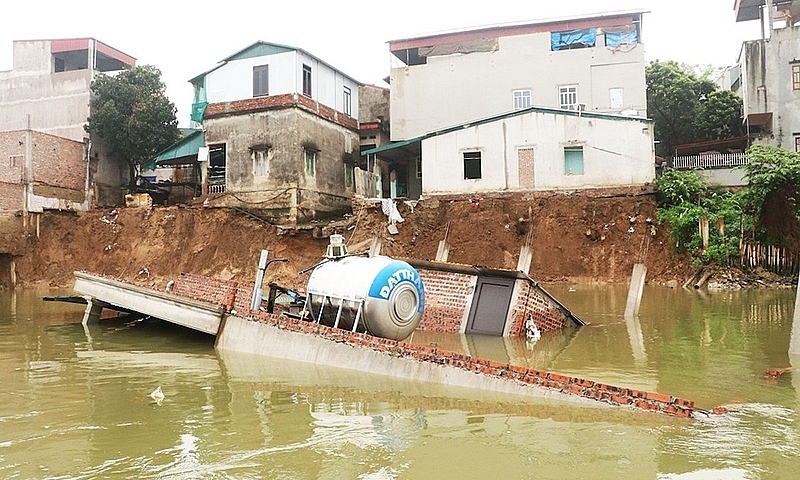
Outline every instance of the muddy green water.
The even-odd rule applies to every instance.
[[[551,286],[548,290],[591,325],[568,333],[545,334],[537,343],[507,339],[414,333],[413,341],[517,364],[694,399],[703,410],[726,404],[729,415],[681,419],[602,406],[595,407],[471,391],[215,350],[209,337],[156,321],[128,323],[108,319],[86,330],[81,326],[82,307],[40,301],[44,291],[0,292],[0,478],[45,479],[133,478],[340,479],[578,479],[743,479],[800,478],[800,372],[789,371],[774,382],[764,379],[765,369],[799,366],[787,353],[795,290],[697,292],[646,287],[638,321],[623,319],[626,289],[606,286]],[[149,394],[160,385],[166,397],[158,403]]]

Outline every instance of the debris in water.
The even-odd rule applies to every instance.
[[[161,405],[161,402],[164,400],[165,396],[161,388],[161,386],[158,386],[150,395],[150,397],[154,400],[155,400],[158,405]]]

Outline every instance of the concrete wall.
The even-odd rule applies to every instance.
[[[300,207],[299,217],[313,218],[346,212],[354,189],[354,183],[347,185],[345,181],[346,164],[354,165],[358,158],[358,133],[353,129],[324,118],[298,106],[285,107],[245,111],[231,115],[207,116],[204,122],[206,145],[225,143],[226,147],[226,197],[214,200],[214,205],[239,206],[256,209],[269,209],[276,215],[290,215],[290,208]],[[267,175],[254,175],[254,150],[268,150],[269,168]],[[316,152],[316,173],[312,176],[305,173],[305,151]]]
[[[800,55],[800,27],[787,27],[773,30],[769,39],[763,42],[759,40],[744,43],[742,51],[742,92],[745,114],[773,112],[772,135],[762,136],[756,142],[785,148],[795,151],[795,137],[800,137],[800,91],[793,90],[792,77],[792,62],[796,62]]]
[[[587,112],[617,113],[623,110],[636,110],[640,116],[646,117],[646,106],[644,48],[641,44],[614,51],[603,46],[551,52],[549,32],[499,38],[499,50],[428,58],[426,64],[393,68],[391,72],[391,109],[392,141],[404,140],[444,128],[488,117],[513,110],[513,90],[531,90],[531,105],[559,108],[558,87],[573,85],[578,87],[578,102],[586,105]],[[611,88],[623,88],[623,108],[611,108],[610,93]],[[604,45],[603,37],[599,34],[596,45]]]
[[[595,116],[531,111],[422,140],[422,194],[465,193],[516,190],[548,190],[594,188],[640,185],[655,181],[652,123],[645,120],[625,117]],[[584,174],[565,174],[564,147],[583,147]],[[480,179],[465,179],[463,154],[467,151],[480,151],[482,172]]]
[[[375,122],[380,119],[384,119],[382,123],[389,124],[390,118],[390,89],[379,87],[372,85],[363,85],[359,87],[359,111],[358,122],[363,123]],[[380,147],[380,144],[375,145]]]
[[[233,60],[206,75],[206,96],[209,103],[227,102],[253,98],[253,67],[257,66],[268,65],[268,86],[270,96],[299,93],[303,92],[302,76],[303,64],[309,65],[312,70],[312,98],[322,104],[340,112],[345,112],[343,90],[346,85],[351,91],[351,116],[358,119],[359,97],[359,84],[346,76],[313,57],[297,50],[262,56]]]

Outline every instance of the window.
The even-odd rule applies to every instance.
[[[10,155],[9,158],[9,168],[16,168],[21,167],[24,161],[24,156],[22,155]]]
[[[518,110],[527,108],[531,106],[531,90],[514,90],[513,93],[513,109]]]
[[[420,157],[416,159],[416,178],[421,179],[422,177],[422,162],[421,157]]]
[[[792,80],[793,90],[800,90],[800,64],[794,64],[796,65],[792,65]]]
[[[253,96],[255,97],[268,95],[268,65],[262,65],[253,67]]]
[[[343,111],[347,116],[352,116],[351,99],[351,89],[345,85],[343,88]]]
[[[345,186],[348,187],[353,187],[354,167],[352,164],[346,164],[344,165],[345,171]]]
[[[304,96],[312,97],[312,83],[311,66],[303,64],[302,77],[302,92]]]
[[[270,172],[270,160],[272,156],[272,149],[267,147],[252,149],[251,152],[251,156],[253,167],[253,175],[256,176],[268,177]]]
[[[584,175],[584,165],[583,148],[581,145],[576,147],[564,147],[564,157],[565,175]]]
[[[481,152],[479,151],[463,152],[464,170],[464,179],[481,179]]]
[[[577,86],[565,86],[559,87],[559,104],[561,109],[573,110],[577,108]]]
[[[305,171],[307,176],[315,176],[316,151],[305,150]]]
[[[795,150],[796,152],[800,152],[800,135],[796,134],[794,137],[795,146]]]
[[[622,109],[624,105],[624,92],[623,88],[610,88],[609,91],[609,107],[612,109]]]

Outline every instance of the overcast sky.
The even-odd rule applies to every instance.
[[[211,68],[224,58],[259,40],[302,48],[362,82],[378,84],[389,72],[390,65],[387,41],[427,33],[503,23],[626,10],[644,10],[643,35],[646,61],[667,60],[721,67],[736,63],[742,41],[760,37],[760,27],[757,21],[735,24],[732,0],[608,0],[530,1],[508,0],[445,2],[434,0],[367,1],[266,1],[240,0],[210,1],[140,0],[133,2],[106,0],[24,0],[5,3],[0,9],[4,20],[0,33],[0,70],[10,70],[12,65],[12,40],[93,37],[136,58],[138,64],[153,64],[161,70],[169,98],[177,105],[180,125],[187,126],[192,93],[189,79]]]

